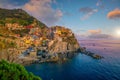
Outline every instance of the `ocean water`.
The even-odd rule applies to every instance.
[[[83,46],[87,47],[87,49],[96,53],[100,55],[104,56],[104,58],[100,60],[96,60],[86,55],[80,53],[76,56],[70,60],[66,62],[61,64],[57,63],[48,63],[36,64],[32,64],[24,67],[30,72],[33,72],[34,74],[39,76],[44,80],[120,80],[120,41],[109,41],[108,43],[108,40],[99,41],[97,40],[98,41],[91,40],[93,41],[84,40],[80,40],[78,41],[83,44],[80,45]],[[94,43],[94,47],[93,45]]]

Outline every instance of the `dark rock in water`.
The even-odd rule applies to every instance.
[[[95,59],[100,59],[104,58],[104,57],[94,53],[86,50],[86,47],[82,47],[84,48],[81,48],[81,53],[89,56]]]
[[[89,51],[88,56],[91,56],[92,57],[95,53],[90,52]]]
[[[105,57],[95,54],[97,55],[95,55],[91,56],[95,59],[100,59]]]
[[[81,52],[81,49],[79,48],[78,47],[77,52]]]

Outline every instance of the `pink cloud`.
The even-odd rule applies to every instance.
[[[23,9],[30,13],[30,14],[40,20],[48,25],[52,25],[58,21],[60,20],[60,19],[63,15],[62,11],[59,9],[53,9],[51,6],[52,3],[56,3],[55,2],[54,0],[30,0],[30,2],[26,3],[23,7]]]
[[[88,30],[88,33],[93,34],[101,34],[102,31],[99,29],[97,30]]]
[[[105,34],[101,32],[103,31],[100,29],[96,30],[88,30],[89,35],[86,37],[93,39],[104,39],[113,38],[113,36],[109,34]]]
[[[107,14],[107,18],[110,19],[120,19],[120,9],[116,8],[118,9],[113,9],[115,10],[111,11]]]
[[[104,39],[113,38],[111,35],[107,34],[96,34],[94,35],[89,35],[88,38],[91,38],[96,39],[94,38],[99,39]]]

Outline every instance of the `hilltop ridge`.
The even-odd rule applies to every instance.
[[[35,26],[44,27],[46,27],[46,25],[40,21],[37,20],[37,19],[30,15],[25,11],[21,9],[6,9],[0,8],[0,24],[5,25],[7,23],[13,23],[11,24],[15,23],[19,23],[17,24],[25,26],[30,25],[34,23],[35,23]]]

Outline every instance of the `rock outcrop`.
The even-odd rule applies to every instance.
[[[74,35],[70,29],[64,27],[56,26],[54,28],[53,26],[54,32],[54,39],[48,43],[48,49],[49,53],[62,53],[73,52],[77,51],[80,47],[79,44],[76,39]]]

